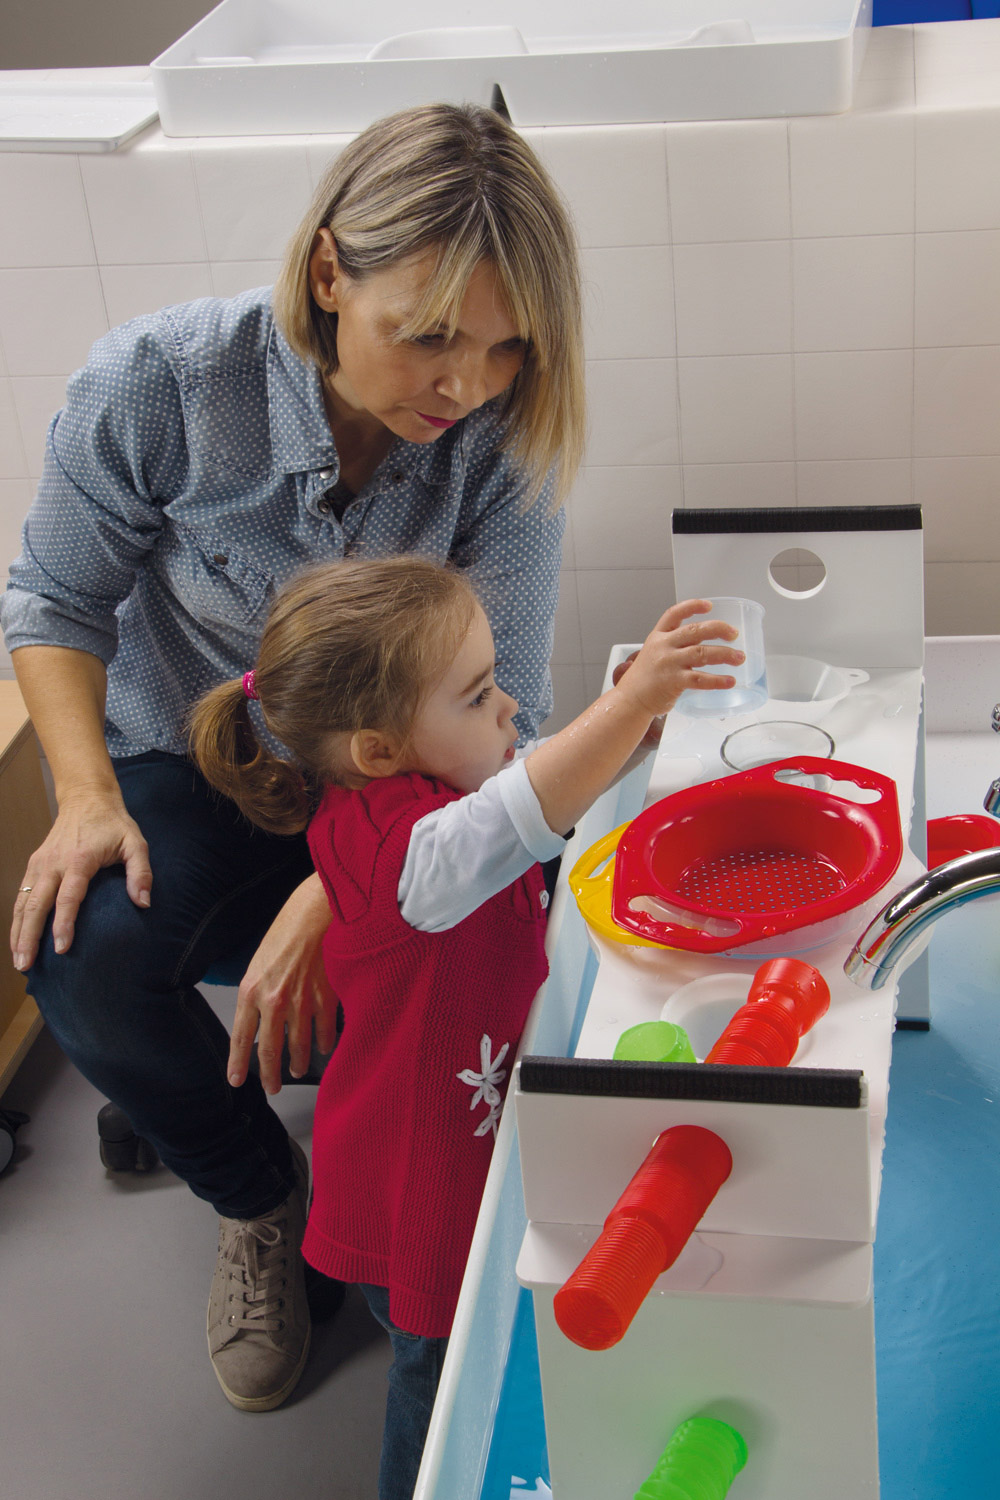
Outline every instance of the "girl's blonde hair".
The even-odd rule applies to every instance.
[[[323,784],[340,779],[333,759],[332,735],[372,728],[389,732],[404,746],[423,698],[449,666],[472,621],[477,601],[471,586],[459,572],[427,560],[409,556],[377,560],[352,560],[322,565],[303,573],[279,593],[269,611],[254,670],[254,685],[265,727],[295,759],[285,759],[256,734],[242,677],[225,682],[201,698],[190,714],[189,737],[192,755],[207,782],[233,800],[248,819],[269,832],[288,835],[306,827]]]
[[[331,164],[287,250],[274,291],[274,316],[291,347],[327,375],[337,369],[337,318],[316,305],[310,290],[309,265],[320,228],[331,230],[342,269],[356,281],[433,249],[438,253],[436,270],[406,327],[399,329],[400,342],[441,328],[454,329],[472,273],[484,259],[494,266],[513,322],[528,348],[526,360],[508,393],[503,442],[529,478],[529,502],[537,498],[550,468],[556,464],[556,502],[565,497],[581,461],[585,435],[580,283],[575,241],[566,210],[536,155],[500,115],[478,106],[439,104],[408,109],[373,123]]]

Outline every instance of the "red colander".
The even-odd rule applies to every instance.
[[[652,942],[691,951],[715,953],[766,941],[782,933],[843,917],[888,883],[900,863],[903,847],[895,783],[877,772],[836,760],[797,756],[682,790],[650,806],[629,824],[618,845],[611,896],[614,923]],[[788,778],[796,775],[820,780],[821,789]]]

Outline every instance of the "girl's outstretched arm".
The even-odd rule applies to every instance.
[[[620,680],[563,730],[543,742],[525,761],[527,773],[549,828],[565,835],[611,782],[643,739],[654,719],[670,711],[683,691],[690,689],[710,691],[732,688],[734,678],[703,670],[707,666],[740,665],[744,654],[726,643],[738,637],[736,629],[718,620],[697,620],[690,617],[711,612],[708,600],[686,600],[665,612]]]

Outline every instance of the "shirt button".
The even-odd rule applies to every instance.
[[[327,482],[331,480],[334,472],[332,467],[326,467],[328,468],[321,469],[318,476],[322,481]]]
[[[217,565],[221,567],[228,565],[229,559],[227,555],[222,553],[217,553],[213,555],[213,562]]]
[[[544,890],[540,893],[539,898],[540,906],[543,911],[549,906],[549,895],[548,891]]]
[[[324,497],[317,502],[317,508],[321,514],[326,515],[330,513],[333,508],[332,503],[328,498]]]
[[[392,484],[397,486],[401,484],[405,481],[406,475],[401,471],[397,471],[392,474],[391,479]]]

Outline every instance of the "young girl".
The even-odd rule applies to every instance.
[[[343,1033],[319,1087],[313,1146],[314,1195],[303,1244],[306,1260],[328,1277],[359,1283],[394,1348],[379,1480],[379,1500],[411,1496],[489,1161],[506,1079],[531,1002],[547,972],[544,945],[546,897],[538,862],[560,854],[572,826],[640,748],[654,720],[669,710],[684,689],[731,687],[731,679],[698,668],[738,661],[730,626],[687,618],[710,610],[707,601],[688,601],[666,611],[622,678],[575,722],[515,762],[517,704],[494,680],[494,644],[485,613],[461,573],[412,558],[349,561],[312,570],[279,594],[269,614],[254,670],[211,691],[193,712],[192,750],[205,777],[258,825],[278,834],[308,827],[310,849],[331,906],[323,959],[344,1011]],[[253,1034],[252,1017],[236,1016],[234,1058]]]

